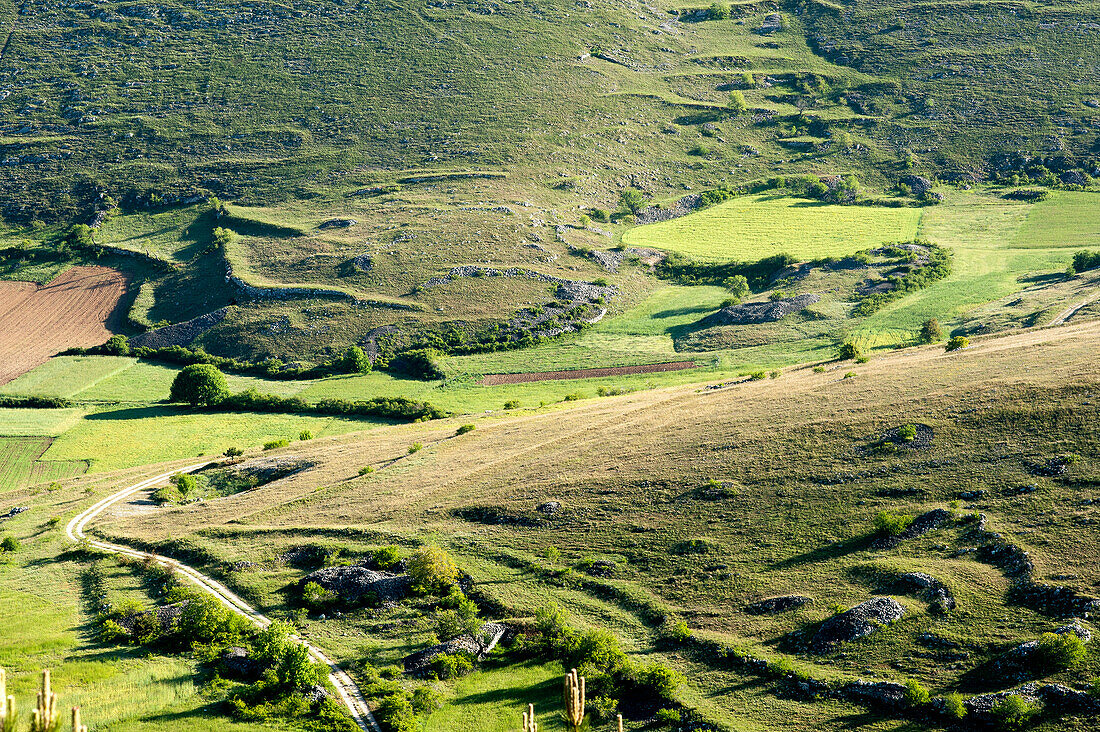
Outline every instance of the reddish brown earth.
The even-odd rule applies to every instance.
[[[119,271],[99,266],[80,266],[70,268],[45,285],[23,282],[0,281],[0,384],[7,383],[21,374],[43,363],[58,352],[74,347],[86,347],[103,343],[121,323],[122,313],[119,304],[128,287],[128,277]]]
[[[688,369],[696,367],[695,361],[682,361],[631,366],[541,372],[486,375],[479,383],[483,385],[495,385],[525,383],[547,380],[579,379],[673,371]]]

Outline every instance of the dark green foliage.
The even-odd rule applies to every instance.
[[[922,323],[919,339],[921,343],[930,344],[940,341],[943,337],[943,331],[937,319],[931,318]]]
[[[72,401],[67,399],[56,397],[30,396],[16,396],[0,395],[0,408],[54,409],[55,408],[66,408],[75,405]]]
[[[1085,644],[1075,632],[1069,632],[1063,634],[1045,633],[1040,637],[1035,653],[1035,661],[1039,669],[1046,672],[1056,672],[1075,668],[1085,660],[1087,653]]]
[[[423,419],[437,419],[445,417],[446,413],[429,404],[401,397],[377,397],[364,401],[350,401],[338,399],[324,399],[312,404],[298,397],[285,397],[259,393],[254,388],[225,397],[212,407],[220,411],[245,411],[298,414],[328,414],[352,416],[369,416],[402,421],[413,421]]]
[[[1071,270],[1075,273],[1080,273],[1095,269],[1100,268],[1100,251],[1091,251],[1083,250],[1075,253],[1072,261]]]
[[[996,728],[1008,732],[1018,732],[1026,728],[1039,711],[1038,707],[1029,703],[1017,695],[1008,695],[994,705],[990,712]]]
[[[727,282],[736,286],[732,279],[736,277],[743,277],[749,286],[756,288],[764,288],[777,273],[796,262],[795,258],[786,254],[772,255],[755,262],[745,263],[734,262],[726,263],[696,263],[686,256],[678,253],[670,253],[654,267],[658,276],[687,285],[707,285],[728,286]]]
[[[414,378],[424,380],[437,380],[445,378],[445,375],[436,362],[437,354],[433,349],[415,349],[402,352],[389,362],[389,370]]]
[[[214,366],[207,364],[194,364],[185,368],[177,374],[172,384],[170,394],[170,400],[174,402],[182,402],[197,406],[217,406],[229,396],[228,386],[224,374]]]
[[[837,350],[837,360],[855,360],[861,357],[862,353],[857,345],[851,342],[844,342]]]
[[[711,20],[722,20],[730,18],[731,12],[730,5],[723,3],[715,2],[707,9],[707,18]]]
[[[19,551],[20,545],[17,539],[11,536],[6,536],[0,543],[0,552],[9,553]]]
[[[121,356],[126,356],[130,355],[130,348],[128,340],[124,335],[112,335],[103,346],[103,352],[108,355]]]
[[[432,659],[429,665],[428,676],[440,680],[450,680],[472,673],[474,666],[472,658],[467,654],[442,654]]]
[[[749,374],[749,379],[752,381],[761,381],[767,378],[767,373],[764,371],[756,371]]]
[[[302,602],[313,611],[323,611],[328,609],[337,602],[338,597],[322,586],[314,582],[307,582],[302,589]]]
[[[379,569],[386,570],[390,570],[401,561],[400,550],[394,546],[387,546],[376,549],[373,553],[372,558],[374,563]]]
[[[287,447],[290,441],[284,438],[279,439],[272,440],[264,443],[263,448],[265,451]]]
[[[635,214],[643,208],[646,202],[646,197],[641,191],[632,188],[623,190],[620,194],[619,202],[621,211],[632,214]]]
[[[456,429],[456,435],[463,435],[473,431],[476,429],[476,426],[472,424],[464,424]]]
[[[949,250],[923,240],[917,240],[911,243],[928,248],[928,263],[923,265],[910,267],[908,272],[902,275],[892,275],[887,278],[892,286],[888,291],[877,292],[861,297],[853,311],[853,315],[864,316],[872,314],[891,302],[900,299],[910,293],[926,287],[948,276],[951,272],[951,255]]]

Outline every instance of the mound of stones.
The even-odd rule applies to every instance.
[[[778,321],[787,316],[801,311],[818,302],[820,298],[817,294],[807,293],[796,297],[764,302],[745,303],[723,308],[699,321],[699,325],[705,327],[733,325],[759,324]]]
[[[910,174],[902,177],[900,182],[909,187],[913,195],[920,197],[932,190],[933,186],[933,182],[929,179],[922,176]]]
[[[861,680],[857,680],[843,686],[837,691],[837,695],[851,702],[865,706],[896,708],[904,708],[908,706],[907,697],[907,689],[905,685],[893,682],[869,682]]]
[[[156,622],[162,632],[168,632],[177,624],[183,609],[188,604],[187,600],[174,604],[161,606],[127,615],[118,619],[117,623],[121,629],[131,635],[137,626],[143,622],[145,618],[152,617]]]
[[[0,515],[0,520],[5,519],[11,518],[25,511],[29,510],[29,507],[12,507],[9,511],[2,515]]]
[[[895,622],[904,616],[904,607],[894,599],[885,597],[877,597],[862,603],[825,621],[811,640],[811,648],[818,652],[828,651],[843,643],[849,642],[868,636],[881,626]]]
[[[669,206],[649,206],[639,211],[636,215],[636,223],[641,224],[656,223],[686,216],[702,206],[702,198],[700,194],[691,194],[681,198]]]
[[[314,462],[297,458],[275,457],[262,457],[243,462],[223,469],[228,479],[232,482],[241,482],[246,481],[255,488],[292,475],[315,466]]]
[[[1032,640],[1020,644],[1005,652],[991,663],[990,668],[991,674],[998,678],[1014,681],[1022,681],[1030,676],[1034,667],[1035,657],[1039,649],[1039,640]],[[1074,634],[1087,644],[1091,639],[1091,633],[1077,622],[1057,628],[1054,633],[1059,635]]]
[[[373,260],[371,254],[360,254],[348,260],[348,265],[354,270],[363,273],[369,272],[373,266]]]
[[[488,622],[483,624],[476,635],[463,635],[435,645],[407,656],[401,661],[406,673],[415,676],[421,675],[427,671],[433,659],[442,655],[454,655],[465,653],[482,660],[510,630],[507,625],[495,622]]]
[[[209,329],[223,321],[228,314],[229,308],[224,307],[211,312],[186,321],[153,330],[137,335],[130,339],[130,344],[135,347],[164,348],[175,346],[188,346],[195,340]]]
[[[946,611],[955,609],[956,602],[950,589],[940,581],[928,574],[920,572],[900,574],[895,578],[895,584],[907,594],[914,594],[929,603]]]
[[[356,225],[359,223],[357,220],[349,218],[333,218],[325,221],[318,225],[318,229],[348,228]]]
[[[880,537],[873,542],[872,548],[880,550],[894,548],[904,541],[911,540],[953,521],[953,515],[945,509],[934,509],[915,518],[911,524],[901,534]]]
[[[1039,703],[1039,685],[1035,683],[1027,683],[1015,689],[973,696],[964,702],[969,715],[976,721],[983,722],[993,721],[992,709],[999,703],[1009,696],[1016,696],[1031,704]]]
[[[776,614],[797,609],[813,602],[812,598],[799,595],[788,595],[766,598],[746,606],[745,612],[757,615]]]
[[[771,13],[765,17],[757,32],[762,35],[771,35],[783,29],[783,19],[781,13]]]
[[[344,602],[352,605],[367,602],[394,603],[403,599],[409,594],[411,582],[410,576],[373,570],[363,566],[347,566],[322,568],[301,579],[298,584],[299,590],[312,581],[339,597]]]

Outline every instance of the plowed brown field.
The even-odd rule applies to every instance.
[[[67,348],[97,345],[108,339],[121,320],[120,302],[128,287],[128,277],[119,271],[100,266],[81,266],[68,269],[46,285],[40,286],[33,283],[0,281],[0,384],[6,383]]]

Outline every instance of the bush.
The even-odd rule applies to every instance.
[[[289,440],[282,438],[279,439],[268,441],[264,443],[263,448],[266,451],[289,446]]]
[[[916,426],[912,424],[904,424],[899,428],[898,433],[899,439],[905,442],[911,442],[916,438],[917,432]]]
[[[645,196],[641,191],[634,189],[626,189],[621,192],[620,197],[620,209],[631,214],[637,214],[644,206],[646,202]]]
[[[373,553],[372,559],[376,566],[383,570],[389,570],[401,561],[401,557],[399,549],[395,546],[387,546],[376,549]]]
[[[845,360],[855,360],[861,357],[862,353],[858,346],[850,342],[846,342],[839,347],[837,351],[837,359],[842,361]]]
[[[436,350],[425,348],[405,351],[397,355],[389,364],[390,370],[418,379],[428,381],[445,379],[445,374],[436,362],[438,355]]]
[[[874,518],[874,526],[877,533],[888,536],[897,536],[904,532],[915,519],[912,515],[891,512],[884,510],[876,514]]]
[[[715,2],[707,9],[707,18],[711,20],[720,20],[729,19],[731,14],[731,9],[729,5],[724,3]]]
[[[1039,710],[1036,706],[1029,703],[1017,695],[1008,695],[994,705],[990,711],[997,727],[1008,732],[1014,732],[1024,729]]]
[[[969,347],[969,339],[964,336],[953,336],[948,342],[946,346],[946,351],[950,352],[963,349]]]
[[[194,364],[184,368],[174,379],[170,391],[170,401],[187,403],[193,406],[208,406],[217,405],[231,395],[224,374],[213,365],[205,364]]]
[[[704,538],[692,538],[675,544],[670,548],[670,552],[681,555],[704,554],[711,552],[716,548],[711,540]]]
[[[130,348],[128,340],[125,336],[116,334],[110,337],[101,349],[105,355],[122,356],[128,356],[130,353]]]
[[[429,714],[439,709],[443,706],[443,700],[441,695],[437,692],[429,687],[418,687],[412,692],[411,702],[413,710],[418,714]]]
[[[424,448],[423,447],[422,443],[416,442],[409,446],[407,453],[411,455],[420,451]]]
[[[930,344],[942,340],[943,334],[942,328],[937,319],[932,318],[925,321],[922,325],[919,338],[921,343]]]
[[[633,674],[635,683],[643,687],[661,700],[672,700],[676,691],[683,681],[682,675],[664,664],[657,662],[652,662],[636,669]]]
[[[563,402],[569,402],[578,401],[582,399],[583,395],[579,393],[571,393],[563,396]]]
[[[473,431],[477,428],[474,424],[465,424],[456,429],[456,435],[463,435]]]
[[[597,208],[593,208],[589,210],[589,212],[593,220],[604,223],[610,221],[610,212],[606,210]]]
[[[1035,653],[1035,661],[1043,671],[1061,671],[1075,668],[1083,662],[1087,654],[1084,642],[1076,633],[1069,632],[1064,634],[1045,633],[1040,637]]]
[[[304,441],[313,440],[314,436],[311,430],[306,429],[299,432],[299,440]]]
[[[467,654],[442,654],[432,659],[429,665],[429,676],[439,680],[448,680],[467,675],[473,670],[473,662]]]
[[[503,407],[505,410],[509,410],[516,409],[520,407],[520,402],[517,400],[509,400],[504,403]]]
[[[1086,250],[1082,250],[1075,253],[1071,266],[1071,271],[1077,274],[1094,269],[1100,268],[1100,251],[1092,252]]]
[[[315,582],[308,582],[302,589],[302,601],[308,607],[316,611],[325,610],[332,606],[338,599],[336,595],[319,584]]]
[[[415,587],[421,592],[434,592],[446,589],[453,585],[457,582],[459,574],[457,566],[448,554],[443,550],[434,546],[427,546],[419,549],[411,556],[408,562],[408,572],[413,581]]]
[[[916,707],[927,705],[930,701],[930,695],[926,688],[913,679],[906,682],[906,700],[909,706]]]
[[[824,366],[822,366],[818,365],[818,366],[813,367],[812,372],[816,374],[824,373],[826,370]]]
[[[0,543],[0,551],[8,553],[19,551],[20,545],[17,539],[7,535]]]
[[[951,693],[944,697],[944,701],[943,712],[948,718],[961,719],[966,716],[967,710],[962,696],[957,693]]]
[[[368,372],[372,370],[372,363],[363,350],[358,345],[352,345],[345,350],[336,363],[337,368],[342,372],[351,374]]]
[[[749,108],[743,94],[740,90],[732,90],[730,94],[727,106],[728,111],[735,116],[744,114]]]
[[[372,473],[376,470],[371,466],[364,466],[358,470],[358,476],[364,476]]]
[[[658,724],[669,724],[681,722],[681,715],[679,711],[675,709],[665,708],[659,708],[655,714],[655,719]]]
[[[749,379],[752,381],[758,381],[763,380],[768,377],[765,371],[757,371],[749,374]]]
[[[420,732],[421,726],[413,707],[411,698],[406,693],[399,693],[386,696],[379,701],[373,712],[376,719],[384,732]]]
[[[243,450],[237,447],[233,446],[226,449],[223,454],[226,457],[238,457],[243,455]]]

